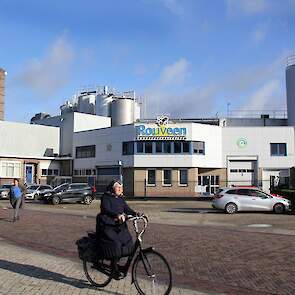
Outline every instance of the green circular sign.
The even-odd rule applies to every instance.
[[[237,140],[237,144],[239,148],[245,148],[247,145],[247,140],[244,138],[240,138]]]

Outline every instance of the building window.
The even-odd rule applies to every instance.
[[[1,161],[1,177],[18,178],[20,178],[21,172],[21,163],[19,162],[15,162]]]
[[[180,141],[175,141],[174,144],[174,153],[181,153],[181,147],[182,145]]]
[[[193,144],[193,152],[194,154],[198,154],[205,155],[205,143],[201,141],[196,141],[192,142]]]
[[[145,142],[145,153],[149,153],[149,154],[153,153],[153,142],[149,141]]]
[[[86,169],[86,175],[88,176],[92,174],[92,170],[90,169]]]
[[[122,154],[125,155],[133,155],[134,153],[134,142],[130,141],[131,142],[123,142],[122,147]]]
[[[50,176],[54,175],[53,174],[53,170],[52,169],[48,169],[47,171],[47,175]]]
[[[271,150],[271,156],[287,156],[287,148],[286,143],[272,143],[270,144]]]
[[[154,169],[148,169],[147,172],[147,185],[151,186],[155,186],[156,184],[156,170]]]
[[[144,153],[144,143],[141,141],[137,141],[136,143],[136,147],[137,153]]]
[[[161,141],[156,141],[156,153],[162,153],[163,151],[163,142]]]
[[[92,146],[82,146],[76,147],[76,158],[91,158],[95,157],[95,145],[90,145]]]
[[[170,169],[164,169],[163,172],[163,185],[166,186],[171,186],[172,184],[172,170]]]
[[[190,142],[188,141],[184,141],[183,143],[182,141],[183,153],[190,153]]]
[[[171,142],[167,141],[166,140],[163,144],[164,153],[171,153]]]
[[[54,169],[53,172],[55,176],[58,176],[59,175],[59,171],[56,169]]]
[[[46,176],[47,174],[47,169],[42,169],[41,174],[43,175],[41,176]]]
[[[74,175],[78,176],[80,171],[76,169],[74,171]]]
[[[179,172],[179,184],[183,186],[187,186],[188,184],[188,170],[186,169],[180,169]]]

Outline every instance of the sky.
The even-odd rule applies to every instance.
[[[69,99],[80,89],[88,85],[108,85],[120,91],[135,90],[137,94],[146,99],[146,116],[151,117],[161,114],[167,114],[173,117],[190,118],[227,115],[228,105],[233,114],[235,110],[286,110],[285,71],[286,57],[295,53],[295,0],[99,0],[70,1],[62,0],[28,0],[24,1],[8,0],[0,0],[0,66],[6,70],[5,120],[27,122],[35,113],[44,112],[54,115],[59,114],[59,106]]]

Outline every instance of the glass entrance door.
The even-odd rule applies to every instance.
[[[198,178],[198,185],[204,187],[204,191],[206,191],[206,193],[212,195],[216,193],[218,191],[219,187],[219,175],[199,175]]]

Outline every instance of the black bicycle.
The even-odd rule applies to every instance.
[[[133,225],[136,235],[136,240],[131,254],[127,256],[127,262],[122,266],[118,265],[120,272],[122,275],[120,278],[115,275],[114,261],[98,258],[94,261],[89,261],[89,259],[83,259],[83,266],[85,274],[89,282],[95,287],[102,288],[108,285],[112,279],[122,279],[127,276],[129,269],[132,263],[132,281],[140,295],[165,295],[170,294],[172,287],[172,275],[170,267],[166,259],[159,253],[155,251],[152,247],[144,249],[142,247],[142,237],[148,225],[148,218],[143,215],[138,217],[128,216],[128,221],[133,221]],[[144,222],[140,231],[139,227],[139,222]]]

